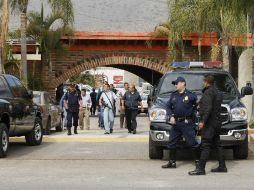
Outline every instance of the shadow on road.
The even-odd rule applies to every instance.
[[[34,154],[36,152],[40,152],[41,150],[51,146],[54,143],[42,143],[41,145],[37,146],[30,146],[28,145],[24,142],[10,142],[10,146],[8,151],[8,155],[7,158],[12,159],[18,158],[19,159],[30,154]]]

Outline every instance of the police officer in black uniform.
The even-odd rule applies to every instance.
[[[90,109],[91,115],[95,115],[96,109],[96,101],[97,93],[95,92],[95,88],[93,88],[91,93],[90,94],[91,99],[92,103],[92,105]]]
[[[227,172],[225,161],[223,155],[223,149],[220,142],[220,132],[221,126],[220,111],[223,98],[223,95],[218,91],[214,85],[214,77],[211,75],[207,75],[204,80],[204,84],[205,88],[203,90],[203,95],[199,103],[199,110],[200,118],[199,127],[201,130],[201,154],[199,164],[196,170],[189,172],[189,175],[205,175],[205,166],[208,159],[211,148],[214,147],[217,152],[217,158],[219,162],[219,167],[211,170],[211,172]]]
[[[69,89],[69,90],[66,94],[64,98],[64,105],[67,112],[67,125],[68,135],[71,135],[71,131],[72,125],[74,126],[74,134],[77,134],[78,121],[79,117],[79,111],[82,99],[80,94],[76,89],[75,85],[73,84],[72,84]],[[72,122],[73,120],[73,123]]]
[[[183,77],[179,77],[171,83],[176,86],[176,91],[172,93],[170,98],[167,104],[167,114],[169,118],[169,122],[172,126],[170,133],[170,139],[168,148],[170,149],[170,159],[168,163],[161,168],[176,168],[176,151],[177,143],[184,137],[187,143],[192,148],[196,161],[196,165],[199,157],[199,145],[195,138],[196,136],[196,131],[194,123],[194,119],[193,117],[197,102],[197,98],[196,94],[186,89],[186,82]]]

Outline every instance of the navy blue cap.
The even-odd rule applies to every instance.
[[[182,77],[176,77],[178,78],[174,81],[172,81],[173,86],[174,85],[178,84],[178,82],[185,82],[186,83],[185,79]]]

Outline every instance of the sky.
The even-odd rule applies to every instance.
[[[77,31],[100,32],[152,32],[157,24],[164,22],[168,19],[168,6],[167,4],[168,0],[72,0],[75,13],[75,17],[74,30]],[[30,0],[29,4],[28,11],[39,11],[41,6],[41,1],[45,2],[47,0]],[[10,26],[10,30],[14,30],[19,28],[19,15],[14,15],[16,16],[11,16]],[[49,9],[45,5],[45,11],[49,13]]]

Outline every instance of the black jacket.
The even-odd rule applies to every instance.
[[[221,93],[217,90],[215,86],[211,86],[209,87],[204,89],[203,91],[203,95],[199,103],[199,109],[200,119],[202,123],[203,121],[205,125],[205,129],[210,128],[219,129],[221,128],[221,124],[220,113],[223,97],[222,93]]]

